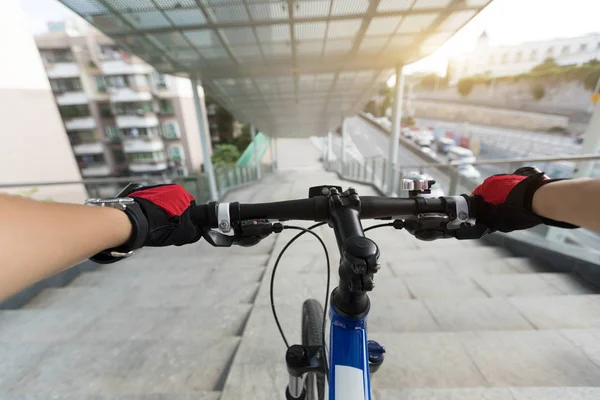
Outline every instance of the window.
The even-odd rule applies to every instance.
[[[580,46],[580,52],[584,52],[587,51],[587,45],[586,43],[582,43]]]
[[[551,48],[548,48],[546,52],[546,56],[552,56],[554,52],[554,51],[553,47],[549,47]]]
[[[159,106],[160,114],[165,115],[170,115],[174,114],[174,111],[172,101],[169,99],[160,99],[158,102]]]
[[[106,45],[100,46],[99,53],[100,59],[105,60],[126,60],[128,57],[127,53],[123,51],[116,46],[112,45]]]
[[[72,52],[68,49],[59,49],[55,50],[43,50],[39,52],[44,62],[48,64],[57,63],[62,63],[73,62],[75,61]]]
[[[165,77],[165,75],[161,73],[155,72],[153,72],[152,77],[154,84],[157,89],[166,89],[167,87]]]
[[[154,152],[148,152],[128,153],[126,158],[130,161],[149,162],[156,162],[165,161],[166,157],[164,151],[158,151]]]
[[[520,62],[522,58],[522,52],[518,52],[515,57],[515,62]]]
[[[562,47],[561,54],[568,54],[570,49],[571,48],[567,45],[566,45]]]
[[[96,76],[95,78],[97,91],[100,92],[106,92],[106,82],[103,76]]]
[[[174,139],[179,138],[179,130],[178,125],[176,121],[170,121],[162,123],[163,136],[168,139]]]
[[[126,77],[121,75],[116,75],[112,76],[107,76],[105,77],[106,83],[106,85],[111,88],[123,88],[127,87]]]
[[[100,138],[96,131],[69,131],[68,134],[69,139],[72,145],[97,142]]]
[[[79,78],[63,78],[59,79],[50,79],[51,87],[54,93],[61,93],[77,91],[81,91],[82,89],[81,83]]]
[[[126,161],[126,158],[124,153],[119,149],[114,149],[112,152],[113,157],[114,161],[118,163],[122,163]]]
[[[501,61],[502,64],[506,64],[508,61],[508,57],[509,57],[508,53],[504,53],[506,54],[503,54]]]
[[[169,158],[174,161],[181,161],[183,158],[183,150],[181,146],[171,146],[168,148],[169,154]]]
[[[109,103],[99,103],[98,108],[99,106],[99,112],[101,117],[106,118],[114,117],[113,116],[113,112],[111,108]]]
[[[600,42],[598,42],[597,46],[597,50],[600,50]]]
[[[150,128],[134,128],[120,129],[123,136],[132,138],[141,137],[143,138],[148,137],[159,137],[158,127],[152,127]]]
[[[537,57],[537,50],[532,50],[531,53],[530,58],[531,60],[535,60]]]
[[[87,105],[70,105],[68,106],[59,106],[59,112],[63,118],[70,118],[85,117],[90,115],[89,109]]]
[[[95,154],[91,155],[84,155],[76,156],[76,158],[77,162],[80,167],[85,167],[94,165],[103,164],[105,163],[104,156],[101,154]]]
[[[115,103],[115,113],[118,115],[143,115],[153,111],[152,103],[148,102],[126,102],[122,103]]]
[[[120,139],[119,135],[118,130],[115,126],[110,125],[105,127],[105,131],[107,139],[110,141],[119,141]]]
[[[489,59],[489,63],[490,65],[494,65],[495,61],[495,60],[494,56],[490,56]]]

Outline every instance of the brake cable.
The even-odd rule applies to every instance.
[[[323,350],[323,358],[325,370],[325,374],[328,380],[328,370],[325,335],[326,319],[330,287],[330,277],[331,275],[329,254],[326,246],[321,237],[311,230],[315,228],[326,224],[326,222],[320,222],[307,228],[297,226],[285,225],[282,229],[297,230],[302,231],[288,241],[279,254],[274,265],[271,275],[270,288],[270,297],[272,312],[278,329],[287,348],[290,347],[277,316],[274,301],[274,282],[276,271],[282,256],[292,243],[306,233],[311,234],[318,239],[325,253],[327,264],[327,279],[323,314],[322,325],[322,338],[321,338]]]

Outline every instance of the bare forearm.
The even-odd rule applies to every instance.
[[[126,214],[116,209],[69,204],[40,202],[20,197],[0,194],[0,259],[0,299],[8,297],[35,282],[59,272],[105,249],[115,247],[125,242],[131,234],[131,224]]]
[[[537,190],[533,198],[533,211],[544,217],[577,225],[596,232],[600,234],[600,179],[581,178],[577,179],[554,182],[543,186]]]

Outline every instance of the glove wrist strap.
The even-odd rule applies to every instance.
[[[132,233],[128,240],[122,245],[115,248],[105,250],[91,257],[90,259],[98,263],[105,264],[113,263],[131,255],[133,251],[141,248],[144,244],[148,235],[149,229],[147,219],[142,210],[139,204],[135,203],[128,204],[124,211],[127,215],[132,225]]]

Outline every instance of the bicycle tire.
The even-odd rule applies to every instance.
[[[308,299],[303,303],[302,312],[302,345],[309,345],[322,346],[322,341],[323,308],[320,302],[314,299]],[[308,373],[305,380],[306,400],[325,400],[325,378],[322,374]]]

